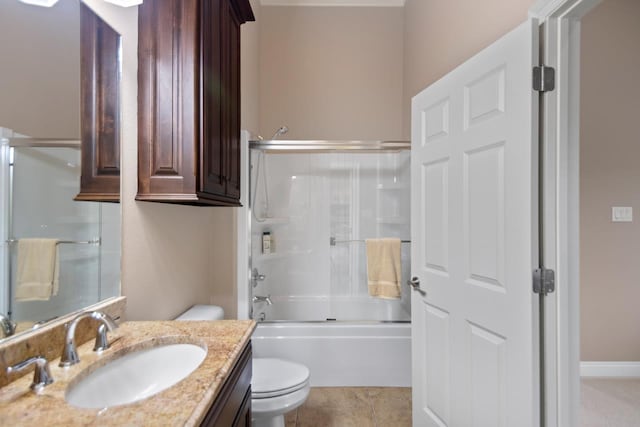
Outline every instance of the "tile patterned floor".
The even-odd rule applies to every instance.
[[[306,402],[302,406],[286,415],[286,427],[411,427],[411,388],[375,387],[323,387],[321,388],[312,388]]]
[[[285,415],[286,427],[411,427],[411,388],[363,387],[337,388],[324,388],[312,388],[309,397],[303,406]],[[633,427],[640,426],[640,379],[583,378],[581,386],[581,427]]]

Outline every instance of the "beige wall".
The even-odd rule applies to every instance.
[[[0,127],[5,127],[27,136],[46,138],[80,138],[80,53],[79,0],[63,0],[51,8],[36,7],[19,2],[5,0],[0,2],[0,110]]]
[[[582,20],[581,85],[580,197],[581,269],[581,359],[588,361],[640,361],[640,353],[640,240],[640,131],[637,124],[640,119],[640,86],[637,81],[640,68],[640,3],[636,0],[607,0]],[[634,208],[634,223],[611,223],[611,206],[630,206]]]
[[[263,7],[260,31],[260,133],[269,138],[279,126],[286,124],[290,129],[287,138],[314,139],[410,139],[410,102],[414,95],[525,20],[533,0],[489,0],[477,2],[421,0],[407,0],[404,8],[286,7]]]
[[[260,88],[260,133],[267,139],[282,125],[287,125],[290,130],[285,139],[397,139],[401,138],[402,62],[402,7],[288,7],[268,6],[261,9],[260,36]]]
[[[261,22],[261,9],[259,0],[250,0],[256,21],[246,23],[241,26],[241,129],[247,130],[256,135],[259,130],[259,50],[259,34]]]
[[[534,0],[488,0],[478,1],[406,0],[404,11],[404,38],[403,133],[405,139],[410,139],[410,116],[411,98],[435,81],[524,21]]]

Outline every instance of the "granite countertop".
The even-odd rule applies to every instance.
[[[100,354],[93,352],[93,339],[78,348],[80,363],[69,368],[58,368],[59,358],[50,363],[50,369],[55,382],[37,394],[29,389],[33,376],[32,372],[0,388],[0,419],[3,425],[38,426],[49,425],[62,425],[67,426],[94,425],[119,426],[126,425],[199,426],[250,338],[256,323],[249,320],[225,320],[221,321],[183,321],[127,322],[110,335],[112,347]],[[158,345],[174,343],[192,343],[208,348],[207,356],[199,367],[186,378],[168,389],[136,403],[101,409],[83,409],[74,407],[66,403],[64,396],[67,385],[80,379],[96,368],[129,352]]]

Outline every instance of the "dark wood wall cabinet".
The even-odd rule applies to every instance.
[[[80,12],[81,49],[80,53],[81,79],[81,172],[80,192],[74,200],[87,201],[119,202],[120,197],[120,115],[119,111],[120,87],[120,35],[85,5],[81,3]]]
[[[240,190],[240,25],[255,18],[248,0],[154,0],[145,2],[139,8],[138,135],[138,192],[135,200],[200,205],[239,206]]]
[[[251,427],[251,387],[252,365],[252,354],[251,343],[249,342],[241,354],[240,358],[222,387],[218,396],[205,416],[201,426],[204,427]]]

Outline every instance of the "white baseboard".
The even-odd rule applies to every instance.
[[[580,373],[581,377],[640,377],[640,362],[586,362],[582,361],[580,365]]]

